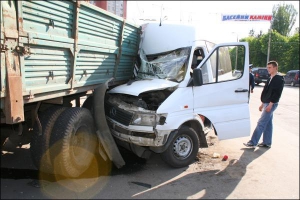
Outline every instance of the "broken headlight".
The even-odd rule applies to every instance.
[[[134,117],[133,118],[131,123],[132,125],[149,126],[155,126],[157,124],[163,125],[164,124],[166,119],[166,115],[164,114],[158,114],[160,115],[145,113],[135,113]]]

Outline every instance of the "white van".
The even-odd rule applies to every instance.
[[[139,70],[137,76],[126,84],[118,86],[108,91],[106,95],[105,110],[108,124],[115,139],[118,144],[130,150],[140,157],[147,158],[151,152],[160,153],[164,161],[174,167],[185,167],[195,160],[199,148],[207,147],[206,135],[212,128],[220,140],[246,136],[250,136],[250,118],[248,100],[249,78],[249,54],[248,43],[244,42],[227,43],[217,45],[204,40],[198,40],[201,35],[193,26],[166,24],[161,25],[154,23],[143,25],[142,30],[138,64]]]

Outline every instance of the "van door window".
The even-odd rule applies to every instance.
[[[231,46],[229,47],[219,47],[210,57],[202,67],[201,70],[202,70],[203,82],[205,84],[210,83],[214,83],[233,80],[238,79],[243,75],[243,71],[245,56],[245,51],[244,46]],[[207,67],[211,64],[211,68]]]

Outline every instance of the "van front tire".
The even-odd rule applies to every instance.
[[[169,165],[173,167],[178,168],[185,167],[194,162],[197,154],[199,150],[199,139],[197,134],[192,128],[186,127],[181,127],[183,128],[179,129],[172,141],[169,147],[161,155],[162,159]]]

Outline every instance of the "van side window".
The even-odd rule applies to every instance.
[[[202,67],[202,72],[203,80],[203,84],[220,82],[234,80],[239,78],[242,77],[243,73],[244,61],[245,56],[244,52],[245,52],[244,46],[233,46],[229,48],[227,47],[221,47],[216,50]],[[211,70],[208,66],[211,65]],[[209,75],[211,72],[212,76]],[[211,78],[208,77],[213,77]]]

